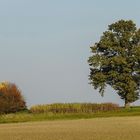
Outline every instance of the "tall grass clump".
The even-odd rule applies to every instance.
[[[104,111],[110,111],[117,110],[119,109],[119,105],[111,103],[103,103],[99,104],[93,103],[54,103],[56,104],[40,105],[36,105],[31,107],[30,110],[31,113],[51,113],[55,114],[60,113],[64,114],[67,113],[94,113]]]

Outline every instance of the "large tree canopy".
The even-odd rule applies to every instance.
[[[99,89],[99,92],[103,95],[105,87],[109,85],[114,89],[116,90],[121,99],[125,100],[125,105],[127,106],[131,103],[139,99],[140,83],[140,29],[137,29],[135,24],[130,20],[121,20],[119,21],[114,23],[108,26],[108,30],[104,32],[99,41],[99,42],[95,43],[91,48],[92,54],[88,61],[90,66],[90,73],[89,78],[91,82],[95,89]]]

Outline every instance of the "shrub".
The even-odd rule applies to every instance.
[[[64,104],[62,103],[58,103],[60,104],[55,104],[43,105],[39,105],[33,106],[30,108],[30,112],[33,113],[55,113],[53,114],[62,113],[64,114],[65,113],[93,113],[101,111],[108,111],[117,110],[119,109],[119,105],[111,103],[94,104],[90,103],[70,103],[72,104],[68,103]]]
[[[7,82],[4,82],[0,83],[0,113],[12,113],[26,109],[26,104],[21,94],[21,92],[15,84]]]

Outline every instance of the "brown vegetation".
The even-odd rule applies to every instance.
[[[20,111],[26,108],[26,104],[21,94],[21,92],[15,84],[6,82],[4,82],[0,84],[0,113],[8,113]]]
[[[66,103],[64,104],[60,103],[58,104],[42,105],[37,105],[30,108],[30,112],[35,113],[55,113],[53,114],[60,113],[64,113],[62,114],[67,113],[93,113],[101,111],[110,111],[119,109],[119,105],[111,103],[104,103],[100,104],[86,103]]]

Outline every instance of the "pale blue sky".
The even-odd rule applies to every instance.
[[[0,68],[0,81],[8,81],[15,82],[23,92],[23,94],[26,99],[29,106],[35,104],[41,104],[59,102],[114,102],[122,105],[123,101],[108,87],[105,93],[105,97],[103,99],[88,83],[89,67],[87,63],[87,60],[90,55],[90,45],[91,45],[98,41],[103,31],[107,30],[107,25],[112,23],[120,19],[132,19],[140,28],[140,20],[139,18],[140,12],[139,8],[140,4],[140,0],[73,0],[0,0]],[[136,104],[140,104],[138,100]]]

